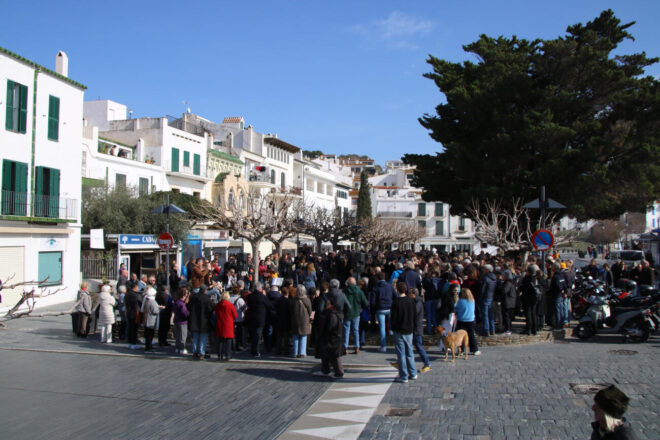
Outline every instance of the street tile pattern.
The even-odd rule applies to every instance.
[[[349,440],[357,439],[392,383],[397,374],[395,369],[386,367],[381,369],[347,369],[343,379],[326,379],[335,381],[331,387],[296,421],[280,436],[278,440],[303,440],[326,439]]]

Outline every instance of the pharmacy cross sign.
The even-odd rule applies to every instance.
[[[532,244],[534,248],[541,251],[545,251],[549,249],[553,246],[554,242],[554,237],[551,231],[544,229],[538,229],[532,236]]]

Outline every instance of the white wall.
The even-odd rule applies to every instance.
[[[58,294],[37,300],[38,307],[75,299],[80,280],[80,245],[81,157],[83,89],[45,72],[36,74],[36,112],[33,106],[35,85],[34,67],[7,55],[0,53],[0,138],[0,158],[28,163],[28,194],[32,193],[32,175],[36,166],[44,166],[60,170],[60,198],[72,199],[76,219],[68,222],[49,224],[32,224],[22,220],[0,219],[0,248],[20,249],[18,267],[23,267],[23,280],[37,280],[39,276],[39,252],[62,252],[62,284],[49,289],[64,289]],[[4,122],[6,113],[6,88],[8,79],[28,87],[26,133],[17,133],[6,131]],[[57,141],[47,140],[49,95],[60,98],[60,111]],[[18,298],[13,294],[3,298],[0,310],[5,310],[13,305]],[[11,276],[5,267],[0,267],[0,280]],[[32,159],[34,138],[34,162]]]
[[[109,121],[127,119],[127,108],[125,105],[109,100],[84,101],[84,116],[90,125],[99,127],[100,130],[106,130],[109,126]]]

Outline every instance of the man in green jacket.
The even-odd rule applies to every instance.
[[[346,283],[345,295],[350,306],[350,311],[345,314],[343,323],[344,329],[344,354],[347,354],[351,329],[352,329],[355,342],[355,349],[354,354],[358,354],[360,349],[359,326],[360,315],[362,308],[370,306],[365,295],[361,289],[357,286],[355,278],[349,277]]]

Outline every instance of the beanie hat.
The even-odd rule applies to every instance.
[[[621,419],[626,411],[628,406],[629,398],[619,389],[616,386],[612,385],[607,388],[601,390],[595,395],[594,400],[605,413],[617,419]]]

